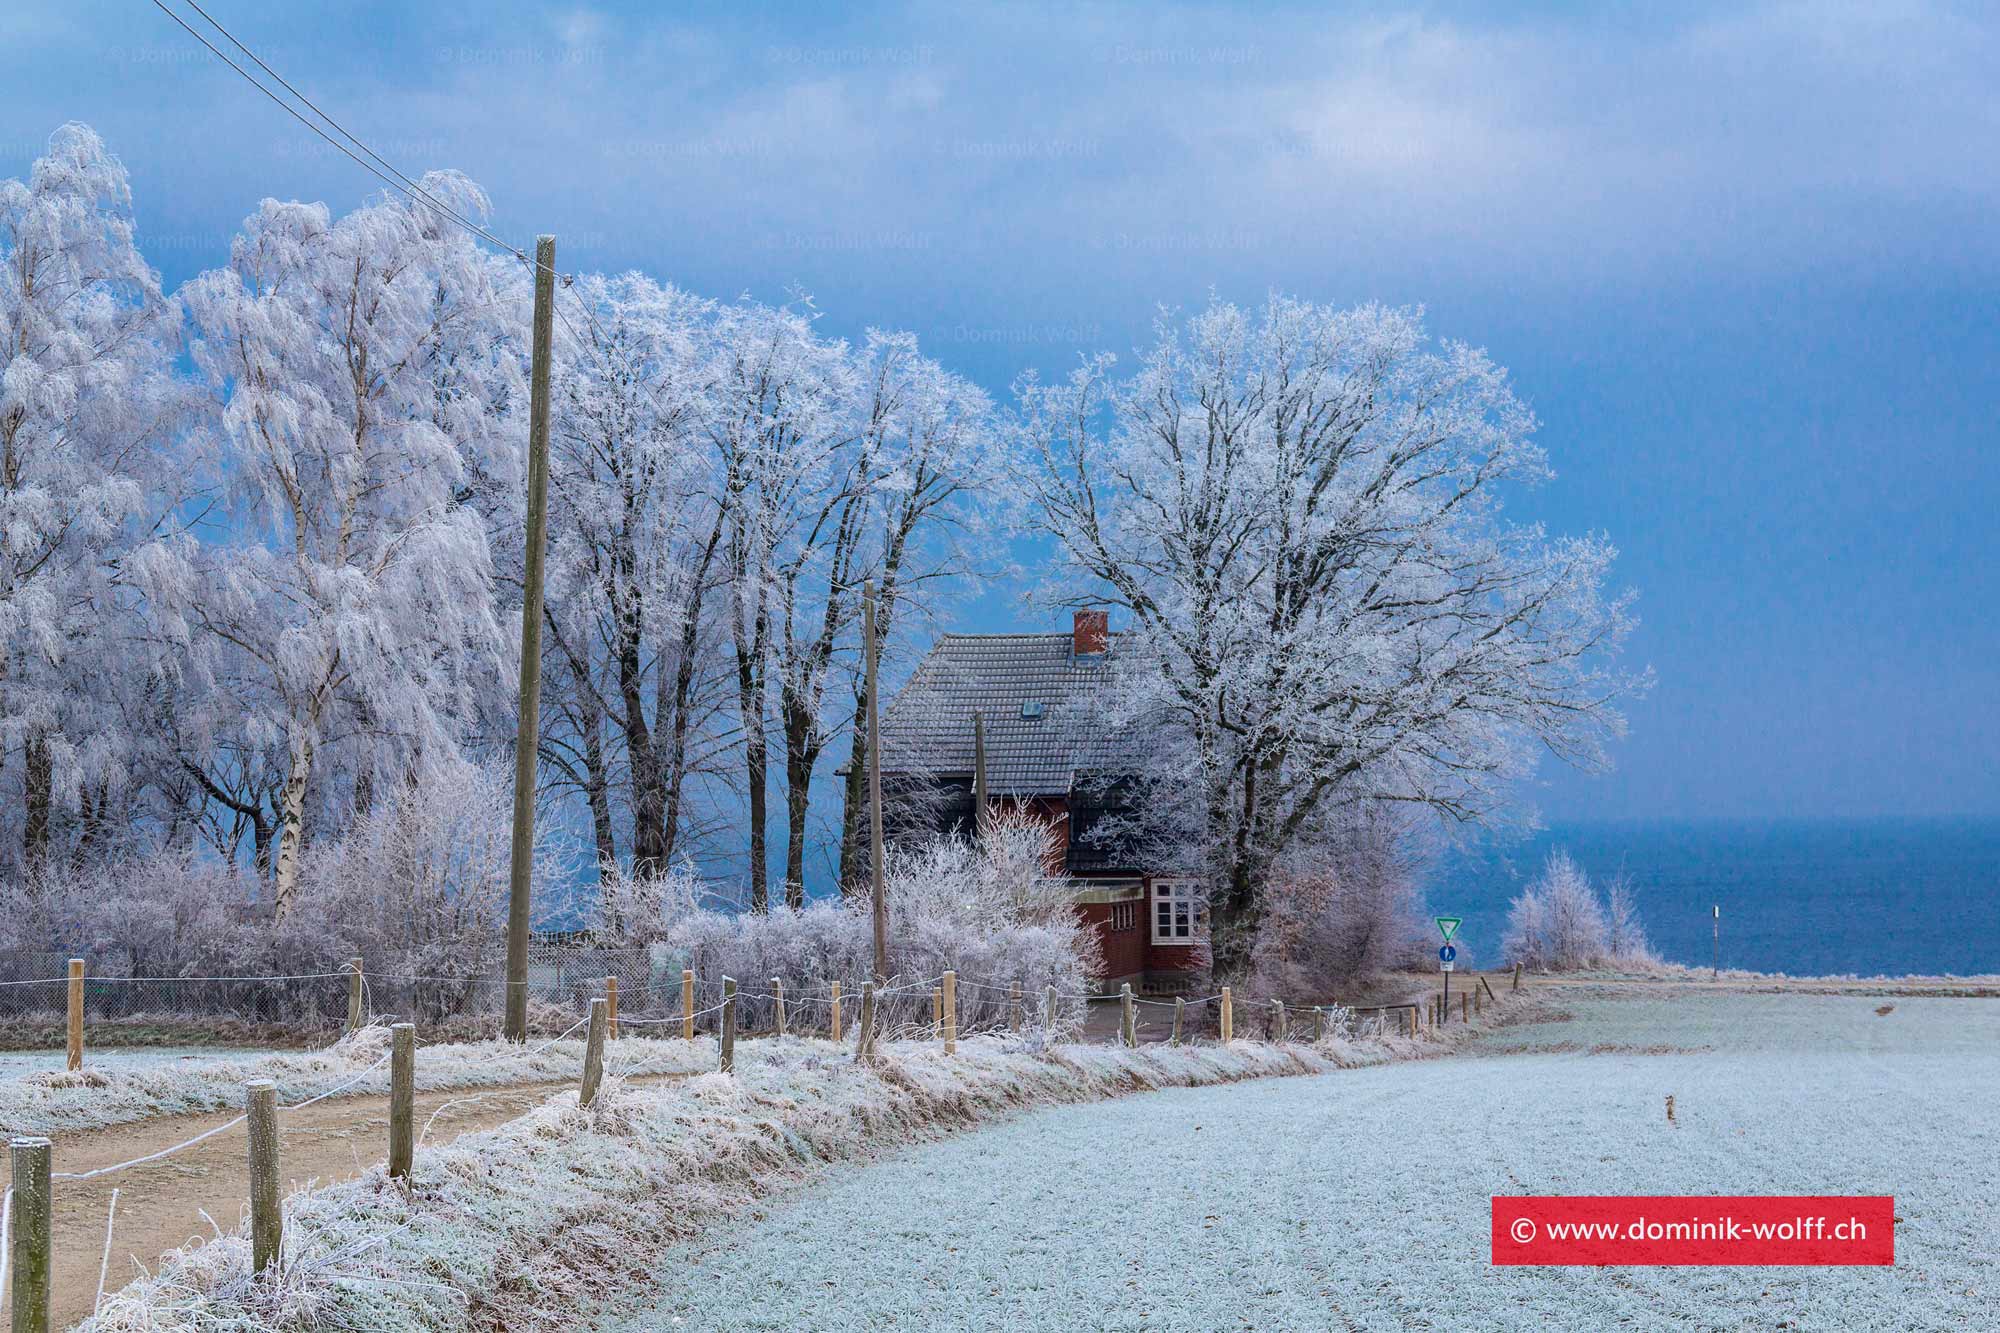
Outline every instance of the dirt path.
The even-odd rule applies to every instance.
[[[247,1144],[244,1126],[238,1126],[165,1159],[86,1181],[55,1181],[53,1302],[56,1328],[66,1328],[90,1314],[96,1295],[112,1188],[120,1191],[106,1289],[115,1290],[156,1265],[160,1253],[213,1233],[209,1218],[226,1231],[239,1224],[247,1204]],[[280,1115],[280,1150],[286,1191],[353,1178],[386,1155],[389,1099],[381,1095],[334,1099]],[[420,1134],[436,1113],[424,1142],[428,1147],[505,1123],[573,1084],[573,1080],[494,1088],[421,1091],[416,1095],[416,1121]],[[62,1138],[56,1145],[55,1171],[85,1171],[157,1152],[236,1118],[236,1111],[160,1118]],[[631,1079],[644,1084],[680,1076]]]

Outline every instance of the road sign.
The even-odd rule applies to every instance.
[[[1455,967],[1455,963],[1451,962],[1443,962],[1440,969],[1445,973],[1450,973],[1454,971]]]
[[[1437,916],[1434,920],[1441,932],[1444,942],[1448,944],[1452,939],[1460,925],[1462,919],[1457,917]]]
[[[1447,944],[1438,949],[1440,961],[1448,964],[1454,961],[1456,956],[1456,950],[1454,946]]]

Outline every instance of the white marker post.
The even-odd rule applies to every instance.
[[[1712,979],[1719,980],[1719,903],[1713,906],[1713,950]]]

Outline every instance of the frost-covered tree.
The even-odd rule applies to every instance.
[[[175,314],[135,244],[127,172],[92,130],[72,123],[57,130],[25,181],[0,180],[0,734],[9,768],[19,761],[22,850],[29,861],[49,853],[57,811],[75,810],[85,843],[125,826],[134,753],[144,741],[130,725],[149,672],[132,650],[130,562],[135,549],[171,530],[182,489],[167,449],[188,405],[186,387],[174,375]]]
[[[619,278],[584,277],[574,291],[592,314],[563,353],[553,434],[548,603],[552,659],[547,671],[556,703],[544,744],[558,772],[586,799],[599,864],[619,863],[618,821],[635,877],[663,874],[685,850],[696,782],[713,771],[720,745],[719,589],[727,513],[709,433],[715,312],[713,304],[631,273]]]
[[[866,772],[865,675],[859,653],[857,593],[862,582],[872,580],[876,590],[876,635],[883,655],[895,653],[900,629],[938,611],[943,595],[992,567],[989,543],[1009,505],[1004,496],[1007,454],[990,402],[979,389],[920,354],[913,335],[871,332],[862,353],[862,426],[853,452],[856,483],[851,490],[852,553],[844,569],[829,563],[824,596],[830,607],[842,589],[853,664],[841,719],[850,737],[842,804],[840,883],[847,888],[861,882],[866,850]],[[788,714],[788,760],[792,760],[793,846],[803,845],[805,795],[826,727],[810,733],[793,727]],[[832,644],[829,638],[814,667],[813,714],[822,715]],[[788,881],[797,881],[803,860],[788,857]]]
[[[1603,761],[1603,741],[1623,728],[1616,701],[1635,684],[1605,664],[1630,626],[1626,600],[1603,593],[1613,550],[1601,537],[1558,539],[1502,520],[1501,490],[1548,475],[1530,414],[1483,352],[1457,343],[1431,344],[1416,312],[1372,306],[1345,311],[1277,297],[1255,312],[1218,302],[1179,325],[1164,320],[1134,375],[1115,379],[1109,357],[1089,361],[1062,384],[1022,383],[1017,420],[1041,527],[1060,555],[1050,581],[1056,601],[1109,600],[1124,623],[1116,651],[1127,681],[1112,718],[1147,745],[1141,764],[1186,862],[1207,872],[1216,967],[1241,972],[1263,913],[1274,861],[1342,805],[1410,802],[1462,821],[1490,817],[1542,749],[1587,768]]]
[[[227,268],[198,276],[180,294],[192,325],[192,356],[217,397],[210,481],[221,505],[199,542],[182,542],[147,571],[159,633],[188,643],[212,713],[238,734],[239,753],[275,755],[282,775],[247,785],[275,791],[274,903],[281,918],[294,906],[310,796],[333,755],[353,782],[353,805],[366,808],[373,793],[450,757],[498,667],[502,646],[482,497],[518,475],[525,284],[513,265],[478,249],[463,231],[426,205],[386,200],[333,220],[324,206],[271,201],[246,221]],[[484,196],[456,174],[431,174],[422,188],[464,212],[484,212]],[[218,788],[208,753],[185,756]],[[218,733],[220,724],[188,718],[190,726]]]
[[[839,485],[841,456],[854,423],[845,408],[853,395],[853,368],[845,344],[816,338],[809,318],[799,311],[745,303],[725,308],[716,324],[714,381],[716,400],[710,431],[719,461],[726,526],[723,541],[746,803],[747,869],[752,911],[768,907],[769,733],[773,710],[772,673],[785,623],[785,589],[804,564],[801,552],[817,549],[823,536],[826,488]]]
[[[1574,969],[1612,965],[1644,969],[1660,963],[1648,942],[1625,875],[1614,877],[1602,901],[1583,868],[1562,848],[1551,852],[1540,874],[1512,901],[1502,947],[1507,960],[1538,968]]]

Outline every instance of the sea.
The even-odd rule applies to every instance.
[[[1493,837],[1441,853],[1427,879],[1427,902],[1436,915],[1458,915],[1465,962],[1496,967],[1509,904],[1556,848],[1566,849],[1600,886],[1622,871],[1628,877],[1652,946],[1667,960],[1702,967],[1712,965],[1791,975],[2000,975],[2000,819],[1852,819],[1557,822],[1530,836]]]

